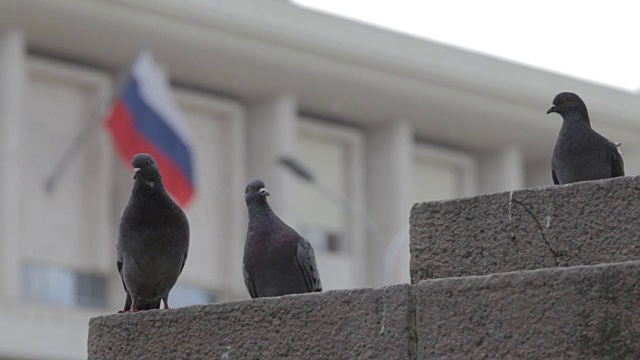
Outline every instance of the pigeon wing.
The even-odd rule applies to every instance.
[[[612,177],[619,177],[625,175],[624,168],[624,162],[622,158],[621,152],[619,148],[620,144],[616,144],[610,141],[611,153],[611,159]]]
[[[252,299],[253,298],[257,298],[258,296],[254,281],[253,280],[250,275],[246,270],[246,269],[243,262],[242,271],[243,269],[243,274],[245,285]]]
[[[116,255],[117,259],[116,263],[118,271],[120,275],[123,286],[125,290],[126,296],[125,305],[123,311],[129,311],[131,307],[132,301],[126,286],[124,280],[122,273],[123,262],[123,258],[117,245],[116,246]]]
[[[313,248],[307,240],[302,237],[299,238],[296,259],[303,274],[307,289],[310,292],[318,292],[322,291],[322,285],[320,279]]]
[[[180,271],[180,275],[186,263],[187,257],[187,253],[185,253],[181,267]]]

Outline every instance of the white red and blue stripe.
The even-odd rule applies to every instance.
[[[192,140],[189,130],[167,82],[162,72],[150,53],[143,50],[134,63],[124,91],[114,103],[106,123],[121,158],[129,164],[132,157],[138,153],[149,153],[154,157],[161,171],[165,188],[182,207],[186,207],[195,195]]]

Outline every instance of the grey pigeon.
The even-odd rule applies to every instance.
[[[565,184],[582,181],[602,179],[624,176],[624,164],[618,145],[602,136],[592,129],[586,105],[578,95],[568,92],[562,92],[554,98],[552,107],[548,110],[547,114],[555,112],[562,116],[563,122],[552,156],[552,177],[555,184]]]
[[[180,207],[173,201],[164,188],[158,166],[152,156],[147,154],[136,154],[132,160],[134,171],[134,183],[131,196],[122,214],[118,224],[117,253],[117,265],[127,296],[123,312],[153,309],[158,309],[162,299],[165,310],[169,308],[168,299],[169,293],[175,284],[186,262],[189,244],[189,224],[186,216]]]
[[[272,210],[267,201],[268,192],[263,181],[259,180],[253,180],[245,187],[245,200],[247,205],[249,218],[247,235],[245,245],[243,263],[243,272],[245,284],[252,298],[267,297],[322,291],[322,287],[313,249],[309,242],[281,220]]]

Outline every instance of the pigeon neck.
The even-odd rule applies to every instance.
[[[563,115],[563,127],[571,127],[580,126],[585,127],[591,129],[590,121],[589,117],[576,111],[577,112],[571,112]]]
[[[252,223],[261,219],[265,219],[263,218],[268,217],[275,216],[267,201],[262,201],[260,200],[250,204],[248,208],[249,218],[249,222]]]
[[[250,214],[251,212],[256,213],[265,213],[272,212],[270,206],[266,200],[265,200],[259,199],[261,200],[254,201],[253,203],[249,204]]]
[[[146,192],[165,192],[165,190],[162,181],[152,181],[140,178],[134,182],[133,192],[139,191]]]

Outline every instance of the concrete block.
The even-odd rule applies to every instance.
[[[620,178],[509,192],[445,201],[421,203],[413,206],[410,219],[411,253],[411,275],[412,283],[427,279],[467,276],[562,266],[587,265],[640,259],[640,177]]]
[[[415,339],[411,335],[409,319],[414,319],[414,309],[410,306],[415,298],[412,285],[398,285],[377,289],[362,289],[268,298],[219,304],[195,306],[177,309],[148,311],[131,314],[120,314],[91,318],[88,342],[88,359],[94,359],[406,359],[415,355]]]
[[[418,340],[418,359],[640,359],[640,266],[640,262],[621,263],[567,268],[558,268],[461,278],[429,280],[418,283],[416,290],[416,325]]]

